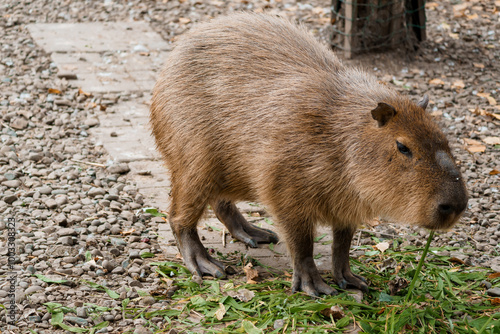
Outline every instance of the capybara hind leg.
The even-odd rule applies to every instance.
[[[319,273],[313,258],[313,232],[310,227],[312,225],[305,222],[297,222],[285,228],[285,234],[289,248],[292,257],[293,265],[292,291],[296,292],[300,290],[312,296],[318,296],[321,294],[332,295],[337,294],[337,291],[326,283],[324,281]]]
[[[225,225],[233,237],[243,242],[252,248],[256,248],[259,243],[278,243],[278,236],[272,231],[258,227],[247,222],[245,218],[241,214],[236,206],[233,202],[222,200],[212,203],[212,206],[218,219]]]
[[[368,288],[366,279],[356,274],[352,273],[349,262],[349,252],[352,238],[356,229],[350,228],[344,228],[340,229],[334,229],[333,232],[332,257],[333,263],[333,275],[336,282],[341,289],[345,289],[348,286],[352,286],[361,290],[367,293]]]
[[[197,224],[205,209],[207,203],[197,197],[195,200],[185,201],[189,198],[195,198],[194,194],[189,194],[183,191],[177,191],[178,187],[174,187],[172,194],[172,202],[169,221],[173,232],[176,239],[178,248],[188,269],[192,274],[196,274],[201,277],[205,274],[211,275],[215,277],[221,277],[225,276],[223,264],[213,259],[208,253],[201,242],[197,230]]]

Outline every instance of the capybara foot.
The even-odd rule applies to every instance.
[[[178,247],[182,255],[187,268],[193,275],[197,275],[201,277],[204,275],[210,275],[217,278],[225,277],[225,269],[223,264],[210,256],[199,239],[197,232],[195,231],[181,231],[177,237]]]
[[[292,292],[302,291],[306,293],[311,296],[318,296],[321,294],[330,295],[334,295],[338,294],[337,290],[336,290],[326,283],[324,281],[320,275],[315,265],[313,267],[309,267],[303,266],[300,269],[295,266],[294,271],[292,285]]]
[[[351,272],[350,267],[346,270],[337,272],[334,272],[334,278],[340,289],[345,289],[349,286],[354,287],[364,292],[368,292],[368,288],[367,281],[364,277],[357,275]]]
[[[255,226],[248,223],[248,225],[243,227],[243,229],[237,229],[232,236],[253,248],[256,248],[258,245],[258,243],[277,243],[279,240],[277,234],[273,231]]]

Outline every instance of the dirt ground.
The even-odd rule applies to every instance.
[[[2,332],[25,333],[31,328],[40,333],[64,333],[50,325],[50,316],[44,303],[53,302],[76,308],[76,316],[66,320],[71,324],[83,326],[105,320],[110,324],[98,333],[119,333],[129,330],[139,333],[150,333],[139,319],[122,319],[120,312],[105,312],[98,320],[90,317],[83,306],[87,302],[115,308],[119,303],[96,292],[87,285],[51,285],[34,277],[34,273],[54,277],[95,279],[125,297],[138,298],[137,290],[122,289],[126,285],[152,291],[161,283],[142,258],[140,252],[162,253],[155,238],[159,220],[136,211],[144,205],[143,198],[127,177],[116,171],[78,164],[73,161],[86,160],[105,165],[109,159],[106,151],[85,131],[96,124],[91,120],[101,111],[95,109],[95,102],[111,97],[79,95],[78,88],[59,78],[49,56],[34,43],[26,28],[29,23],[50,23],[140,20],[148,22],[166,41],[174,43],[176,38],[198,22],[235,11],[246,10],[279,14],[303,23],[323,42],[329,41],[330,1],[258,0],[205,1],[201,0],[93,1],[22,0],[0,2],[0,190],[1,244],[0,277],[7,277],[11,271],[7,257],[8,219],[15,219],[18,255],[14,269],[17,273],[16,302],[19,308],[16,327],[5,326],[6,309],[0,310]],[[456,159],[460,166],[470,194],[468,209],[457,226],[436,236],[433,244],[458,246],[462,249],[454,255],[466,264],[486,267],[500,272],[500,250],[498,244],[500,233],[500,51],[500,2],[491,0],[447,0],[427,3],[427,39],[417,51],[400,50],[365,54],[345,62],[364,67],[383,81],[418,100],[426,93],[430,98],[429,110],[446,133]],[[427,233],[422,229],[385,223],[374,228],[387,233],[405,235],[408,242],[422,243]],[[9,286],[7,280],[1,280],[0,304],[7,305]],[[144,299],[137,303],[160,309],[163,305],[150,299]],[[91,265],[84,261],[87,250],[98,264]],[[368,237],[359,242],[371,242]],[[113,274],[105,276],[103,269]],[[63,94],[53,99],[52,94]],[[154,319],[159,325],[163,319]]]

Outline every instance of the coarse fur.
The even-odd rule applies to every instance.
[[[188,248],[203,251],[194,228],[209,203],[223,222],[234,229],[240,224],[245,224],[233,205],[238,201],[257,201],[265,204],[277,221],[282,235],[286,239],[298,276],[294,280],[309,281],[302,272],[312,250],[311,238],[317,223],[330,225],[340,241],[341,248],[349,247],[352,234],[359,224],[378,216],[398,222],[417,224],[431,229],[448,228],[454,224],[465,208],[467,196],[463,181],[451,155],[446,138],[424,110],[426,102],[418,105],[359,69],[347,67],[329,50],[305,30],[281,18],[263,14],[238,13],[199,25],[179,38],[167,61],[154,90],[151,108],[151,126],[157,145],[171,174],[172,183],[170,220],[184,258],[192,272],[215,274],[209,258],[189,253]],[[316,273],[309,273],[314,284],[298,283],[298,288],[312,294],[332,292],[317,282]],[[343,268],[348,284],[364,288],[363,284],[351,277],[350,269]],[[402,144],[411,154],[402,154],[398,148]],[[263,237],[257,241],[270,241],[273,237]],[[345,263],[337,264],[333,267],[345,267]]]

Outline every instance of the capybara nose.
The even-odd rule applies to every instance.
[[[449,218],[458,216],[459,215],[466,209],[467,202],[466,200],[464,201],[458,201],[454,203],[449,203],[439,204],[438,207],[438,211],[441,217],[445,220],[449,219]]]
[[[440,204],[438,207],[438,208],[440,215],[444,216],[448,216],[456,212],[455,211],[453,208],[453,205],[449,204]]]

